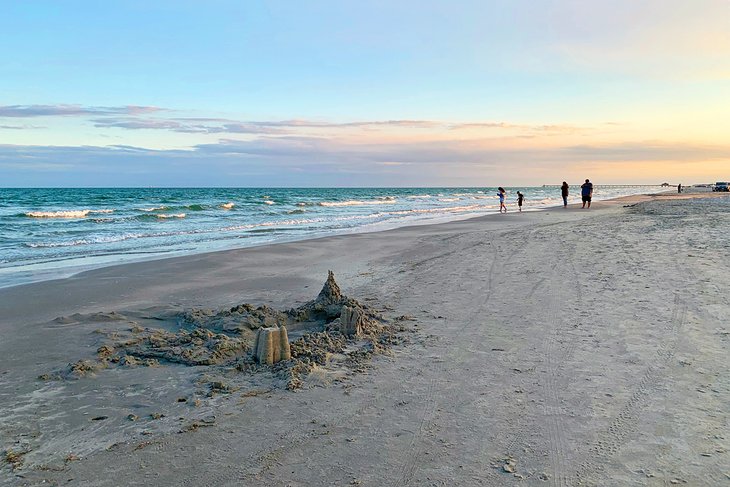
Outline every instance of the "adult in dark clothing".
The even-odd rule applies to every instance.
[[[569,185],[564,180],[561,187],[561,192],[564,205],[564,207],[567,207],[568,201],[569,189]]]
[[[517,195],[518,199],[517,198],[518,208],[521,213],[523,204],[524,198],[524,194],[523,194],[519,191],[517,191]]]
[[[582,203],[583,204],[582,208],[586,208],[586,203],[588,208],[590,208],[591,204],[593,189],[593,184],[587,179],[584,181],[586,182],[581,185],[581,189]]]

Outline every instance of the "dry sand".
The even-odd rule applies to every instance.
[[[730,363],[728,352],[730,341],[730,215],[727,195],[687,194],[638,197],[597,204],[589,211],[575,208],[493,216],[458,222],[328,238],[104,268],[65,279],[0,290],[0,483],[11,485],[269,485],[273,486],[382,485],[730,485]],[[245,326],[234,339],[208,336],[179,338],[186,316],[217,323],[214,333],[231,333],[237,322],[217,313],[245,302],[281,310],[300,307],[316,296],[331,268],[344,292],[381,318],[388,333],[345,341],[324,334],[307,342],[323,351],[302,370],[300,387],[288,391],[291,369],[255,365],[245,358],[251,334]],[[173,356],[194,340],[216,340],[208,351],[225,352],[212,362],[161,362],[135,363],[134,348],[114,348],[136,333],[160,333]],[[291,341],[306,335],[307,324],[289,332]]]

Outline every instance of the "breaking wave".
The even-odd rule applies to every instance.
[[[84,210],[77,210],[45,211],[33,211],[24,213],[23,216],[34,218],[83,218],[90,214],[103,213],[111,213],[115,210],[109,209],[100,209],[94,210],[86,209]]]
[[[317,203],[319,206],[328,207],[362,206],[372,205],[391,204],[396,203],[396,198],[392,197],[383,197],[382,199],[368,200],[358,200],[336,201],[325,201]]]
[[[159,214],[153,215],[157,218],[162,219],[181,218],[185,218],[187,214],[183,213],[179,213],[177,214]]]

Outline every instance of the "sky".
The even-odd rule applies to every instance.
[[[328,186],[528,186],[590,179],[601,184],[681,182],[688,184],[730,179],[730,0],[425,0],[191,1],[127,0],[123,2],[0,0],[2,37],[0,44],[0,187],[161,186],[307,187]]]

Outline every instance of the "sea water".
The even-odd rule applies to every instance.
[[[494,213],[498,210],[497,188],[326,188],[288,189],[226,188],[146,188],[0,189],[0,287],[68,275],[80,270],[127,261],[242,247],[342,233],[385,229],[419,223],[439,222]],[[525,194],[524,210],[541,209],[562,204],[559,187],[508,188],[507,202],[509,210],[516,210],[516,190]],[[656,192],[657,186],[597,186],[594,195],[595,200],[639,193]],[[572,185],[571,203],[580,200],[579,188]]]

